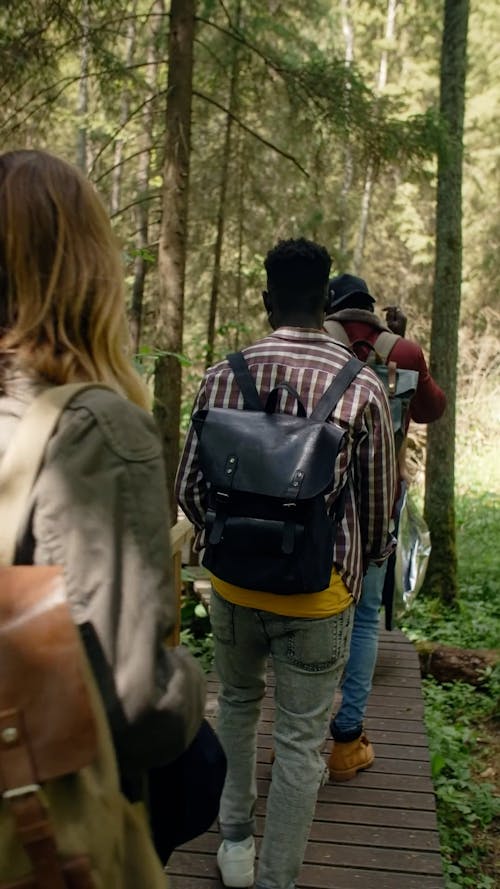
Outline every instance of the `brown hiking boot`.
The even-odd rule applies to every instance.
[[[344,742],[335,741],[328,765],[331,780],[336,781],[348,781],[355,777],[358,771],[369,768],[372,764],[375,758],[374,750],[366,735],[362,734],[360,737],[352,741]]]

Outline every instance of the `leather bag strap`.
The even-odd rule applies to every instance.
[[[101,383],[72,383],[59,386],[49,387],[33,400],[21,419],[0,465],[0,565],[11,565],[14,560],[17,537],[30,493],[40,469],[47,444],[65,407],[78,394],[90,388],[110,388]]]
[[[226,357],[229,364],[235,376],[236,380],[244,399],[244,410],[263,411],[264,407],[261,400],[253,378],[248,367],[246,360],[242,352],[237,352],[233,353],[229,353]]]
[[[364,363],[354,356],[344,365],[323,395],[310,416],[310,419],[322,422],[326,421],[350,384],[364,366]],[[244,400],[244,406],[246,410],[264,410],[258,391],[243,354],[239,353],[231,353],[227,355],[228,362],[234,373]],[[289,384],[280,384],[287,389]]]
[[[298,406],[297,411],[297,415],[300,417],[305,417],[307,416],[305,408],[296,389],[293,386],[286,382],[278,383],[269,394],[266,400],[265,409],[266,413],[273,414],[276,410],[279,394],[282,390],[286,390],[296,401]]]
[[[310,419],[322,422],[326,421],[349,386],[365,365],[365,363],[354,357],[349,359],[339,372],[323,395],[310,416]]]
[[[14,818],[19,838],[29,858],[40,889],[65,889],[65,883],[58,857],[52,825],[43,801],[42,790],[38,783],[21,714],[15,711],[6,711],[0,714],[0,769],[10,788],[3,793],[3,800],[9,807]]]

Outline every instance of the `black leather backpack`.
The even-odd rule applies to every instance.
[[[203,563],[216,577],[235,585],[255,590],[283,594],[316,592],[328,587],[332,570],[335,533],[344,512],[344,492],[341,484],[332,506],[327,510],[324,496],[334,491],[336,460],[345,443],[345,430],[327,421],[340,398],[364,365],[358,358],[349,358],[308,418],[296,389],[284,382],[274,388],[263,405],[242,352],[229,354],[227,358],[244,398],[244,410],[210,407],[195,413],[193,420],[199,439],[200,466],[209,489],[206,517],[206,546]],[[279,391],[284,388],[297,399],[298,415],[276,413]]]

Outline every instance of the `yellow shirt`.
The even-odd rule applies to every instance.
[[[212,586],[222,597],[233,604],[290,617],[299,617],[316,619],[329,617],[342,611],[352,604],[353,599],[337,571],[333,567],[329,587],[316,593],[281,595],[247,589],[226,582],[210,574]]]

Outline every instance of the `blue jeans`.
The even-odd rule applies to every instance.
[[[379,612],[382,602],[382,594],[387,566],[386,560],[381,566],[370,564],[364,578],[361,598],[355,611],[349,658],[341,684],[342,694],[342,703],[330,726],[333,739],[339,741],[352,741],[361,735],[368,698],[372,687],[372,682],[377,656],[379,625]]]
[[[232,604],[212,592],[211,620],[215,643],[215,665],[220,679],[219,710],[217,730],[228,760],[228,770],[219,815],[221,833],[224,839],[239,841],[254,833],[254,813],[257,796],[256,779],[256,753],[257,725],[266,685],[266,668],[268,657],[272,656],[276,683],[275,696],[276,709],[273,741],[275,753],[263,840],[260,850],[256,889],[293,889],[303,858],[316,803],[317,793],[325,771],[320,749],[325,737],[332,698],[346,662],[353,619],[353,606],[333,617],[318,620],[285,617]]]

